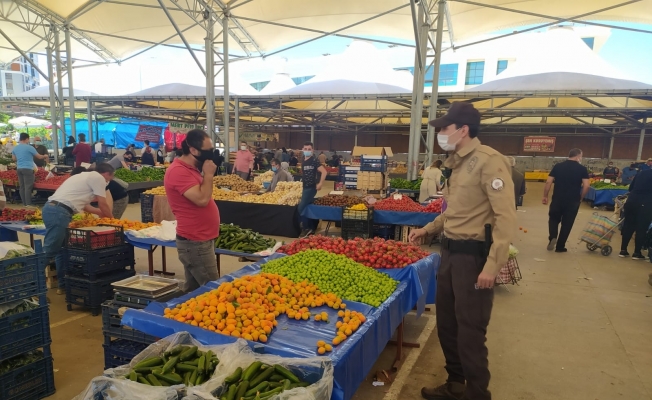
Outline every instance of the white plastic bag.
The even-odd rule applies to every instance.
[[[150,345],[135,357],[132,360],[129,364],[104,371],[104,376],[119,379],[126,379],[126,375],[131,371],[136,364],[145,359],[158,356],[178,345],[182,345],[197,346],[199,350],[204,352],[211,350],[221,362],[222,358],[222,352],[231,345],[216,345],[210,346],[204,345],[197,341],[187,332],[178,332],[160,340]],[[215,373],[217,373],[219,367],[218,363]],[[183,385],[175,385],[174,387],[183,387]]]
[[[176,389],[172,387],[161,387],[149,386],[128,380],[105,377],[97,377],[92,379],[83,392],[76,396],[73,400],[95,400],[99,399],[106,400],[130,400],[137,399],[160,400],[178,400],[179,396]]]
[[[199,387],[188,388],[186,400],[212,400],[217,398],[216,394],[221,395],[221,388],[226,377],[230,375],[239,367],[246,369],[251,363],[258,361],[270,365],[278,364],[288,369],[305,382],[315,382],[306,388],[301,387],[292,389],[274,396],[269,400],[330,400],[333,388],[334,370],[331,360],[326,357],[298,358],[287,358],[271,355],[255,354],[248,346],[246,341],[239,339],[238,341],[224,350],[218,366],[212,378]]]

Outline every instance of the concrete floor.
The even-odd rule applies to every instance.
[[[547,208],[540,203],[543,183],[529,183],[524,205],[518,213],[519,223],[525,230],[519,232],[513,244],[520,250],[518,260],[523,276],[519,286],[509,286],[509,291],[497,287],[493,315],[488,336],[492,375],[491,388],[495,399],[542,400],[610,400],[620,398],[631,400],[652,400],[652,289],[647,282],[652,266],[649,262],[618,258],[616,254],[606,257],[590,252],[576,240],[594,210],[583,203],[565,255],[547,251]],[[48,399],[70,399],[83,390],[92,377],[100,375],[103,369],[103,341],[100,316],[94,317],[82,310],[65,311],[65,298],[51,291],[50,315],[53,341],[56,393]],[[396,349],[390,345],[384,350],[369,377],[363,382],[355,395],[354,400],[381,399],[419,399],[421,386],[440,384],[445,380],[444,359],[436,336],[434,308],[419,319],[409,314],[405,321],[406,341],[420,343],[420,349],[405,349],[403,366],[393,377],[393,383],[376,387],[371,384],[376,371],[390,368]],[[229,273],[245,265],[231,257],[222,257],[222,273]],[[167,249],[168,268],[178,273],[182,271],[175,249]],[[147,252],[136,249],[137,271],[144,273],[147,269]],[[140,219],[139,204],[128,206],[125,218]],[[616,235],[613,243],[617,251],[620,245],[620,236]],[[156,254],[156,263],[160,265],[160,255]],[[28,236],[20,234],[21,240],[26,241]],[[436,245],[427,249],[438,251]]]

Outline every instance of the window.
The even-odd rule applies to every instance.
[[[270,81],[266,81],[262,82],[258,82],[249,84],[255,89],[258,91],[261,91],[269,82]]]
[[[301,77],[291,78],[294,82],[297,86],[298,85],[307,81],[313,78],[315,76],[313,75],[309,76],[305,76]]]
[[[478,62],[468,62],[466,68],[466,74],[465,85],[477,85],[483,83],[484,67],[485,61],[480,61]]]
[[[586,38],[582,38],[582,39],[587,46],[591,49],[593,50],[594,46],[594,37],[588,37]]]
[[[458,64],[441,64],[440,67],[439,80],[438,82],[439,86],[453,86],[457,85],[458,68]]]
[[[497,65],[496,75],[500,74],[502,72],[506,69],[507,69],[509,62],[508,60],[498,60]]]

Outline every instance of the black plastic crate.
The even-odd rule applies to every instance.
[[[379,237],[387,240],[394,239],[395,235],[395,229],[394,225],[386,225],[374,224],[373,227],[373,237]]]
[[[132,359],[148,347],[148,344],[140,343],[123,339],[110,340],[109,338],[108,343],[103,344],[105,359],[105,369],[113,368],[125,365],[130,363]]]
[[[128,327],[123,326],[121,323],[122,316],[118,313],[121,306],[117,305],[112,301],[107,301],[102,304],[102,325],[105,338],[105,344],[108,344],[110,337],[124,339],[145,344],[151,344],[158,340],[158,338]]]
[[[86,250],[72,249],[64,249],[64,259],[67,275],[79,276],[94,279],[100,277],[104,274],[115,271],[124,269],[128,267],[134,268],[135,264],[134,247],[128,243],[123,245],[90,251]]]
[[[44,253],[37,254],[14,258],[0,261],[0,304],[33,296],[46,291],[46,280],[45,275],[46,257]]]
[[[357,237],[367,239],[373,236],[373,209],[361,210],[353,210],[349,208],[343,207],[342,210],[341,236],[346,240]]]
[[[53,371],[53,363],[49,347],[43,348],[43,358],[21,367],[12,370],[0,375],[0,399],[7,400],[35,400],[44,398],[52,395],[55,391]]]
[[[37,308],[20,313],[0,318],[0,361],[50,344],[51,342],[48,307],[47,303],[42,303]]]
[[[147,307],[150,303],[155,302],[165,302],[181,296],[183,292],[179,290],[171,293],[164,296],[159,297],[155,299],[147,298],[136,296],[129,294],[124,294],[119,292],[115,292],[113,299],[113,304],[122,307],[127,307],[141,309]]]
[[[153,215],[153,211],[154,195],[150,194],[140,193],[141,217],[141,221],[145,223],[154,222]]]
[[[109,300],[113,297],[113,290],[111,283],[128,278],[135,275],[135,270],[123,270],[118,272],[108,274],[95,280],[91,280],[72,276],[66,276],[65,282],[66,292],[66,301],[68,311],[72,310],[72,305],[76,305],[90,308],[94,317],[101,312],[101,306],[104,301]]]
[[[110,225],[102,225],[101,227],[113,228],[113,231],[98,233],[91,230],[83,229],[68,228],[67,231],[65,243],[65,247],[68,248],[86,250],[93,250],[117,246],[123,245],[125,242],[123,226],[121,227]]]

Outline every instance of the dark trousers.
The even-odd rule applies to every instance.
[[[624,221],[622,231],[622,235],[621,250],[626,251],[629,243],[634,233],[636,233],[634,253],[640,254],[647,241],[647,234],[652,218],[652,196],[638,196],[631,193],[624,207]]]
[[[490,375],[488,367],[488,350],[485,344],[487,328],[490,319],[493,303],[494,289],[474,289],[478,278],[487,258],[443,250],[441,263],[437,276],[436,311],[438,335],[445,358],[449,382],[466,383],[466,397],[475,400],[491,400],[491,394],[488,390]]]
[[[563,249],[569,236],[579,209],[580,203],[579,201],[575,202],[564,200],[553,200],[550,205],[549,214],[549,240],[557,238],[556,249]],[[561,229],[559,229],[559,225],[561,222]]]
[[[302,192],[302,196],[300,202],[298,206],[298,210],[303,231],[304,230],[309,229],[314,231],[317,227],[319,221],[314,220],[306,217],[302,215],[304,211],[307,206],[313,203],[315,197],[317,192],[317,188],[304,188]]]

